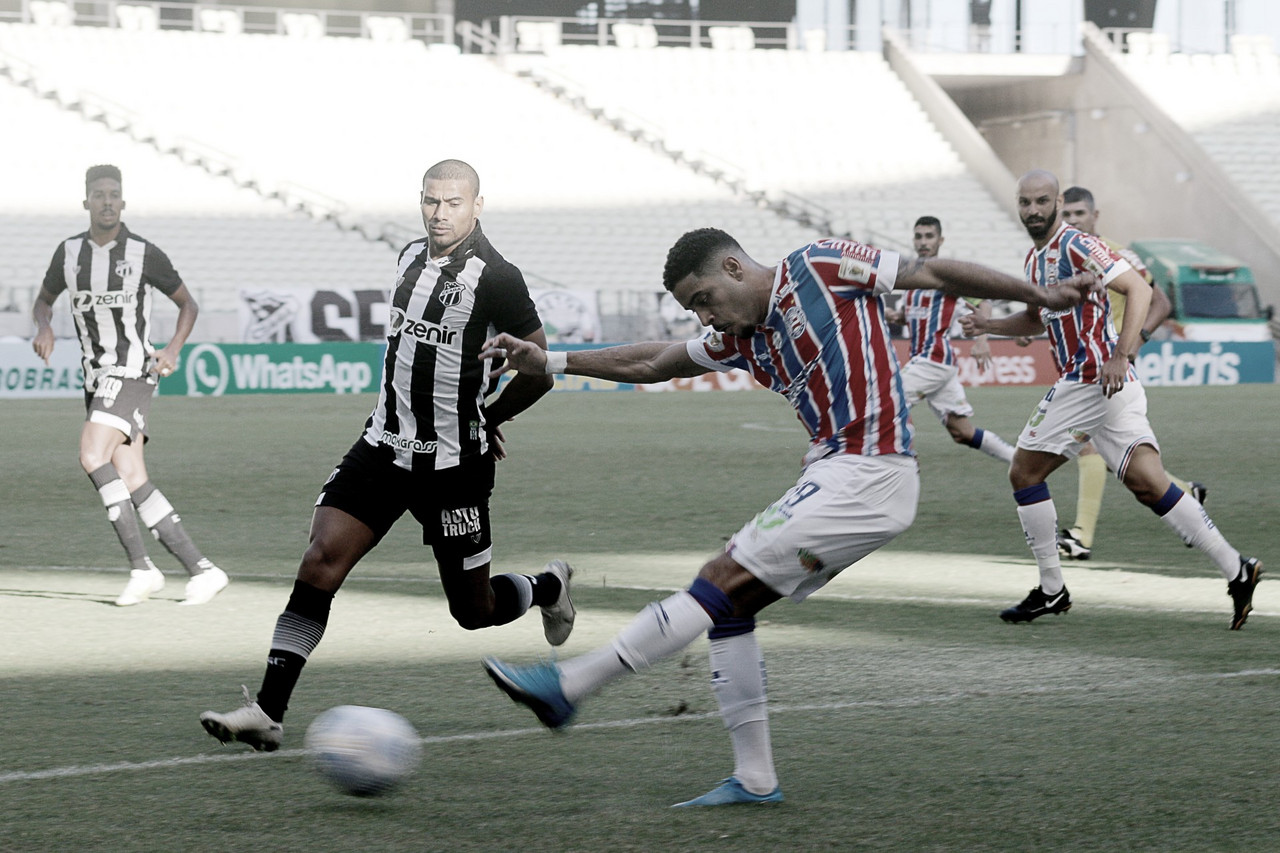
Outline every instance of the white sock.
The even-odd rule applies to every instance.
[[[1240,572],[1240,555],[1220,533],[1203,508],[1189,493],[1184,493],[1175,505],[1161,517],[1183,540],[1204,553],[1215,563],[1228,581],[1234,580]]]
[[[744,634],[710,640],[711,683],[725,725],[729,729],[735,757],[734,775],[750,793],[767,794],[779,786],[772,756],[767,709],[765,668],[755,633]]]
[[[977,430],[981,435],[980,444],[975,448],[1005,463],[1011,463],[1014,453],[1014,448],[998,435],[988,430]]]
[[[1054,595],[1064,587],[1065,583],[1061,573],[1060,557],[1057,548],[1057,524],[1056,507],[1051,499],[1031,504],[1018,506],[1018,516],[1029,545],[1038,565],[1041,590],[1048,595]]]
[[[647,668],[654,663],[683,649],[711,627],[713,620],[692,595],[683,590],[662,601],[649,604],[606,646],[560,663],[561,687],[567,699],[572,703],[593,692],[605,683],[629,671],[636,672]]]

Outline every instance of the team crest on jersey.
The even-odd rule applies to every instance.
[[[803,309],[798,306],[792,306],[785,311],[784,317],[790,337],[795,340],[804,334],[807,324],[807,319]]]
[[[133,262],[127,259],[118,259],[115,265],[115,274],[121,278],[130,278],[133,274]]]
[[[722,352],[725,348],[725,344],[722,333],[718,331],[713,331],[707,336],[705,344],[707,348],[710,352]]]
[[[465,289],[464,286],[455,281],[445,282],[437,297],[440,302],[446,307],[451,307],[456,305],[461,301],[462,295]]]

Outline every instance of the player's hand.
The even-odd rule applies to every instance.
[[[961,329],[965,337],[973,338],[986,333],[988,318],[982,316],[976,313],[969,313],[959,319]],[[987,354],[989,360],[989,344]],[[973,346],[977,347],[977,341]]]
[[[1128,358],[1113,356],[1106,361],[1101,370],[1098,382],[1103,388],[1105,397],[1109,398],[1122,389],[1125,383],[1129,365]]]
[[[1015,343],[1020,347],[1026,347],[1030,346],[1033,340],[1033,336],[1020,336],[1015,339]]]
[[[487,426],[489,452],[495,461],[501,461],[507,457],[504,444],[505,437],[499,425],[494,424]]]
[[[37,356],[43,360],[47,367],[50,363],[50,358],[54,348],[55,342],[54,333],[50,327],[46,326],[35,335],[33,342],[33,350]]]
[[[1044,307],[1052,311],[1058,311],[1073,307],[1088,298],[1090,294],[1099,291],[1102,286],[1098,278],[1091,273],[1085,272],[1060,282],[1057,286],[1042,288],[1044,299]]]
[[[547,353],[534,343],[503,333],[485,341],[478,356],[481,360],[494,359],[495,366],[488,372],[491,379],[512,370],[529,375],[546,375]]]
[[[973,342],[970,349],[970,357],[976,361],[980,370],[986,371],[993,364],[993,360],[989,340],[984,336],[979,335]]]
[[[166,347],[155,352],[151,360],[149,371],[156,374],[161,377],[168,377],[176,370],[178,357]]]

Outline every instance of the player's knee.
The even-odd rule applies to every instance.
[[[349,569],[346,558],[340,549],[332,547],[324,539],[313,539],[304,553],[298,573],[298,578],[320,589],[337,590]]]
[[[87,473],[91,473],[96,470],[109,463],[111,460],[109,455],[99,452],[95,449],[85,448],[81,447],[79,454],[79,460],[83,470]]]

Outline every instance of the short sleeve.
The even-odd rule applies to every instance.
[[[498,332],[504,332],[519,338],[525,338],[541,328],[542,324],[522,274],[518,268],[509,263],[492,264],[486,268],[481,279],[489,321]]]
[[[735,346],[719,332],[712,330],[701,337],[687,341],[686,349],[691,359],[700,366],[720,372],[727,372],[734,369],[749,369],[749,362]]]
[[[144,259],[144,281],[166,295],[172,295],[184,284],[166,254],[155,245],[148,242]]]
[[[66,243],[59,243],[44,277],[42,285],[44,290],[56,296],[62,293],[67,287],[65,271]]]
[[[1071,241],[1072,266],[1075,271],[1093,273],[1105,285],[1132,268],[1129,262],[1116,254],[1101,240],[1093,236],[1081,232],[1076,234]]]

